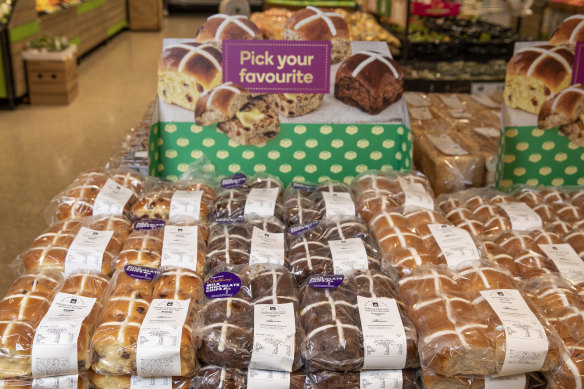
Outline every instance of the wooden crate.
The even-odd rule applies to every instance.
[[[31,60],[27,61],[27,70],[28,84],[30,103],[33,105],[60,105],[69,103],[78,95],[77,68],[76,59],[68,59],[63,61],[37,61]]]

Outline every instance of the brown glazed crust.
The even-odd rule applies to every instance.
[[[548,45],[542,45],[520,51],[512,57],[507,66],[507,77],[518,76],[529,76],[540,80],[553,90],[557,90],[564,81],[571,73],[574,56],[573,52],[567,48]],[[556,53],[565,59],[569,65],[569,69],[551,54]],[[531,74],[527,74],[535,60],[539,61],[533,70]],[[546,55],[532,49],[541,49],[546,51]],[[543,54],[546,58],[540,59]]]
[[[554,32],[550,40],[550,45],[575,45],[579,41],[584,41],[584,15],[575,15],[568,18],[562,22]],[[577,31],[573,38],[572,36],[574,29],[578,29],[578,33]]]
[[[180,64],[184,57],[189,54],[189,50],[185,46],[189,46],[203,50],[215,58],[220,66],[222,63],[222,55],[220,51],[212,45],[190,42],[180,44],[180,46],[171,46],[164,50],[159,60],[158,67],[158,71],[167,71],[178,72]],[[202,54],[198,53],[191,56],[191,57],[185,65],[182,72],[197,79],[202,85],[209,86],[215,78],[217,74],[222,72],[221,67],[217,68],[214,63]]]
[[[300,40],[328,40],[339,39],[350,40],[349,29],[343,17],[334,17],[330,18],[336,30],[336,35],[333,36],[326,22],[321,17],[304,25],[297,29],[294,28],[295,25],[305,19],[315,15],[315,12],[307,8],[305,8],[296,12],[286,21],[285,30],[288,30],[297,34]],[[319,8],[323,12],[333,12],[332,10],[324,8]]]
[[[543,129],[549,129],[554,127],[568,124],[576,121],[580,115],[584,113],[584,86],[580,84],[576,84],[562,91],[546,101],[542,106],[539,113],[538,122],[538,126]]]
[[[231,119],[250,99],[250,94],[248,90],[241,86],[228,82],[217,87],[211,90],[207,93],[202,94],[197,102],[195,110],[195,119],[198,125],[210,125],[206,123],[199,124],[204,114],[210,114],[219,117],[225,121]],[[241,92],[238,94],[228,88],[224,88],[226,86],[237,89]]]
[[[238,23],[231,22],[226,26],[224,27],[218,40],[214,40],[217,30],[223,22],[229,16],[218,14],[217,17],[210,17],[201,27],[196,36],[196,41],[200,43],[215,42],[220,42],[223,40],[259,40],[263,39],[261,32],[257,26],[250,20],[246,18],[238,18],[239,21],[254,31],[254,35],[252,36],[244,29],[237,24]],[[225,17],[218,17],[220,15]]]

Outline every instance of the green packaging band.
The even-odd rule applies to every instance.
[[[152,125],[151,130],[149,154],[150,160],[150,175],[172,179],[176,179],[187,169],[189,164],[205,155],[212,161],[219,175],[227,175],[241,171],[249,175],[259,172],[266,172],[280,177],[285,184],[295,181],[318,182],[327,179],[339,180],[349,182],[360,173],[370,169],[389,170],[410,170],[412,166],[412,136],[409,128],[401,124],[298,124],[282,123],[279,135],[264,145],[254,146],[245,146],[236,144],[214,126],[203,127],[190,123],[181,123],[157,122]]]

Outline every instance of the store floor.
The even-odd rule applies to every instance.
[[[171,16],[167,18],[162,32],[123,32],[84,58],[79,65],[79,96],[68,106],[47,107],[22,105],[13,111],[0,111],[0,134],[2,138],[0,192],[0,275],[0,297],[5,292],[15,276],[9,269],[9,264],[30,245],[34,238],[48,226],[43,212],[53,196],[61,191],[80,173],[86,170],[103,166],[112,155],[116,153],[126,132],[139,121],[149,103],[155,98],[157,60],[160,55],[163,37],[192,37],[206,17],[198,16]]]

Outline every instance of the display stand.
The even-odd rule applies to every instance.
[[[0,99],[6,100],[11,108],[27,93],[25,65],[21,53],[25,48],[28,41],[46,33],[67,38],[78,47],[78,56],[82,56],[122,30],[127,27],[127,0],[90,0],[52,14],[38,16],[35,7],[35,0],[15,0],[9,21],[2,33],[2,54],[4,89],[0,80]]]

